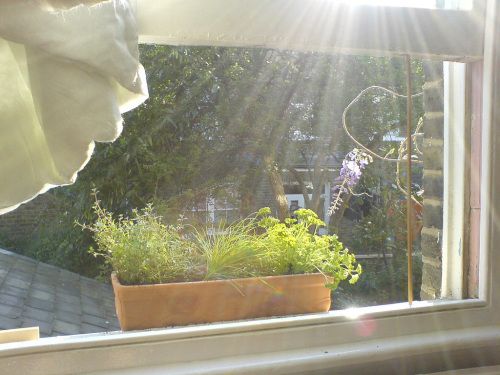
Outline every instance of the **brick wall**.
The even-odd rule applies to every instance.
[[[443,201],[443,153],[444,149],[443,136],[444,125],[443,100],[444,93],[443,80],[443,67],[442,62],[428,62],[424,64],[425,83],[423,87],[424,113],[424,140],[423,153],[424,169],[423,176],[424,198],[424,210],[421,248],[422,246],[422,283],[420,293],[421,299],[433,299],[440,298],[441,290],[442,262]]]
[[[57,199],[49,193],[38,196],[33,200],[22,205],[15,210],[6,214],[0,216],[0,245],[4,246],[21,243],[30,239],[33,232],[40,224],[42,220],[46,220],[57,216],[61,211],[60,205],[58,205]]]

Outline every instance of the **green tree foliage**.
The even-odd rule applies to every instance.
[[[112,144],[98,144],[92,158],[73,186],[55,189],[52,193],[67,204],[65,228],[54,225],[47,235],[40,233],[31,245],[36,250],[43,237],[47,252],[63,243],[71,243],[80,250],[71,252],[69,245],[61,253],[68,264],[77,264],[70,257],[86,258],[85,252],[90,242],[72,222],[92,222],[92,189],[97,189],[104,207],[118,214],[128,215],[133,208],[141,208],[153,201],[159,207],[168,207],[161,213],[168,218],[174,218],[185,209],[193,206],[193,202],[228,185],[234,186],[239,196],[240,212],[243,216],[256,211],[255,192],[260,181],[270,179],[276,208],[281,219],[288,214],[284,192],[283,170],[289,170],[305,195],[307,207],[319,213],[324,182],[336,176],[324,166],[327,160],[352,148],[342,129],[341,118],[343,109],[361,90],[372,84],[382,85],[404,93],[404,76],[402,60],[394,59],[255,49],[207,47],[176,47],[141,45],[141,60],[146,70],[151,98],[134,111],[126,114],[122,137]],[[387,151],[381,140],[386,131],[398,129],[400,117],[406,116],[404,102],[381,97],[368,96],[350,112],[349,121],[356,137],[381,153]],[[414,87],[421,87],[420,65],[415,63]],[[293,172],[296,164],[304,164],[308,170],[307,177]],[[87,274],[97,274],[88,269]]]
[[[99,145],[92,160],[80,175],[78,184],[73,190],[89,199],[88,192],[93,184],[99,190],[102,201],[116,212],[128,212],[133,207],[141,207],[155,199],[188,201],[199,192],[220,185],[221,180],[236,183],[244,202],[251,202],[258,180],[270,177],[277,207],[283,192],[282,170],[291,169],[299,162],[309,167],[315,193],[311,209],[318,211],[319,194],[329,172],[321,167],[332,154],[347,151],[352,147],[341,126],[341,115],[344,108],[363,88],[373,84],[384,85],[404,93],[404,74],[401,60],[264,50],[206,47],[195,48],[156,46],[141,46],[141,59],[146,69],[151,97],[144,105],[126,116],[124,134],[112,145]],[[400,127],[399,116],[405,116],[405,101],[366,96],[349,116],[354,136],[383,154],[387,153],[380,141],[384,134]],[[249,204],[243,211],[253,211],[258,208]]]
[[[404,204],[400,201],[388,201],[379,207],[374,207],[368,215],[355,224],[353,235],[349,239],[350,248],[356,253],[379,255],[381,258],[365,259],[359,260],[364,270],[363,276],[358,284],[351,288],[338,287],[337,297],[341,302],[335,307],[339,309],[357,306],[366,306],[400,302],[407,300],[407,266],[406,239],[404,228],[405,216]],[[414,244],[413,269],[413,291],[420,290],[422,266],[421,257],[417,255],[421,252],[418,238]],[[418,300],[418,293],[414,296]]]

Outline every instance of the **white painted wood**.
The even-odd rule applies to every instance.
[[[211,223],[215,223],[215,199],[211,197],[210,197],[206,199],[207,205],[207,212],[209,213],[208,218],[209,222]]]
[[[0,344],[25,341],[38,340],[40,336],[39,331],[39,327],[25,327],[27,328],[22,328],[6,330],[0,330]]]
[[[299,207],[301,208],[305,208],[305,199],[303,194],[285,194],[287,201],[288,207],[290,207],[292,201],[297,201]],[[309,194],[309,198],[311,198],[313,194]]]
[[[500,366],[482,366],[479,368],[472,368],[457,370],[443,371],[437,372],[430,374],[426,375],[496,375],[500,374]]]
[[[500,98],[500,51],[498,47],[500,40],[500,7],[495,0],[488,0],[486,4],[485,27],[485,46],[483,64],[483,109],[482,118],[483,122],[482,135],[481,202],[480,231],[479,280],[479,297],[493,301],[497,308],[497,312],[500,311],[500,253],[497,248],[500,243],[499,215],[500,211],[500,174],[496,171],[500,170],[500,154],[499,150],[500,144],[500,109],[498,105]]]
[[[245,334],[219,335],[208,337],[193,337],[189,339],[153,340],[138,342],[122,340],[121,345],[110,345],[99,347],[61,345],[62,349],[42,352],[35,350],[15,356],[0,358],[0,364],[5,372],[25,375],[45,373],[56,374],[90,373],[103,374],[181,374],[191,373],[203,374],[242,373],[280,374],[305,373],[312,370],[320,370],[329,373],[348,369],[354,365],[358,367],[354,373],[380,373],[375,370],[400,363],[414,361],[417,370],[423,363],[429,370],[438,371],[444,365],[453,366],[453,358],[462,358],[462,366],[469,366],[478,358],[471,355],[469,361],[463,360],[463,353],[479,353],[484,364],[494,364],[500,345],[498,341],[500,330],[499,326],[419,333],[408,335],[398,335],[399,328],[394,326],[392,334],[384,338],[365,335],[374,326],[367,320],[364,325],[359,327],[348,341],[341,344],[322,342],[320,332],[325,327],[317,326],[318,339],[314,344],[307,339],[307,345],[300,341],[289,342],[288,339],[299,339],[303,331],[298,330],[291,336],[279,330],[273,330]]]
[[[442,283],[441,298],[463,299],[463,274],[464,230],[463,226],[465,209],[465,165],[467,149],[465,143],[466,138],[466,99],[465,95],[466,91],[466,66],[462,63],[443,62],[444,82],[444,158],[443,165],[444,185],[443,208],[443,249],[447,249],[442,254]]]
[[[444,59],[481,58],[483,54],[483,26],[480,10],[464,11],[374,6],[363,5],[351,6],[345,3],[327,0],[203,0],[136,0],[140,42],[175,45],[257,47],[312,51],[359,53],[374,55],[389,54],[410,54],[414,57],[430,57]]]
[[[330,221],[330,215],[329,211],[331,203],[331,191],[332,187],[330,182],[326,182],[325,184],[324,193],[324,209],[323,207],[324,213],[324,217],[323,221],[328,224]]]
[[[423,356],[428,353],[441,353],[452,363],[456,355],[472,344],[481,349],[485,358],[491,357],[493,352],[499,347],[495,339],[500,332],[496,329],[490,333],[484,330],[467,330],[456,332],[451,332],[446,335],[435,334],[427,336],[416,335],[411,337],[372,341],[368,340],[364,342],[336,347],[330,346],[323,346],[285,352],[272,352],[257,356],[241,354],[237,356],[201,362],[176,364],[168,367],[162,366],[155,366],[138,369],[134,368],[114,371],[93,373],[93,375],[112,375],[116,374],[131,375],[139,374],[150,375],[164,374],[167,370],[171,374],[201,373],[208,374],[234,374],[308,374],[312,372],[330,374],[345,371],[351,368],[357,368],[352,374],[387,374],[392,373],[399,363],[411,364],[412,356],[419,358],[416,354]],[[411,367],[420,368],[434,368],[440,365],[431,361],[424,364],[412,363]],[[404,374],[406,369],[399,367],[398,373]]]

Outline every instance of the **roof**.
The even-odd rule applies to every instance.
[[[0,248],[0,329],[10,329],[24,327],[39,326],[41,337],[100,332],[119,330],[119,325],[116,317],[113,292],[111,286],[52,265],[42,263],[32,259]]]

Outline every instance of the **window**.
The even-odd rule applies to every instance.
[[[115,369],[140,367],[142,373],[166,370],[166,365],[171,370],[253,371],[287,373],[313,371],[331,372],[335,369],[372,369],[375,362],[380,371],[391,371],[391,364],[405,365],[409,372],[426,372],[446,368],[440,354],[453,366],[497,363],[495,356],[498,352],[500,292],[492,288],[499,286],[500,253],[495,249],[500,233],[495,221],[500,201],[494,198],[500,193],[498,133],[499,109],[494,107],[500,96],[500,56],[494,47],[500,35],[500,11],[494,1],[489,1],[484,34],[482,19],[477,7],[468,12],[451,12],[444,10],[334,6],[325,1],[312,2],[304,9],[304,1],[207,2],[187,1],[177,2],[138,1],[139,22],[144,40],[176,44],[229,45],[284,47],[295,49],[390,54],[410,53],[416,57],[436,57],[453,61],[461,60],[472,61],[484,59],[481,166],[481,205],[489,209],[481,211],[478,300],[416,303],[410,308],[406,303],[307,316],[133,333],[118,335],[57,338],[44,340],[33,344],[13,345],[0,352],[1,368],[14,368],[21,373],[27,373],[35,368],[54,373],[68,371],[111,373]],[[480,356],[474,356],[471,348],[481,349]],[[406,362],[395,359],[406,357]]]
[[[300,51],[314,50],[332,53],[339,52],[343,53],[396,55],[408,53],[413,57],[451,62],[439,63],[426,63],[429,77],[441,75],[440,88],[427,85],[428,109],[424,118],[427,123],[425,128],[430,135],[426,148],[438,153],[438,157],[429,157],[428,164],[436,159],[436,166],[423,172],[428,183],[426,198],[428,209],[424,210],[423,219],[432,223],[423,227],[423,264],[425,299],[474,297],[477,283],[470,278],[467,291],[463,280],[477,268],[477,264],[468,264],[465,252],[470,246],[461,242],[467,241],[468,228],[462,228],[462,223],[469,218],[455,213],[465,211],[469,203],[458,197],[467,193],[468,186],[464,185],[467,163],[462,150],[468,147],[469,136],[464,143],[458,141],[470,132],[469,109],[478,112],[481,106],[472,98],[470,86],[481,80],[476,68],[482,64],[477,62],[464,64],[456,61],[480,61],[482,57],[482,15],[484,3],[475,2],[473,9],[465,2],[448,1],[431,4],[419,4],[438,9],[426,9],[412,8],[413,4],[397,2],[407,8],[362,5],[350,6],[346,3],[326,1],[311,2],[305,9],[303,3],[289,1],[281,8],[276,1],[263,12],[259,7],[247,9],[243,3],[220,12],[224,17],[224,22],[214,25],[210,17],[200,18],[194,27],[184,28],[184,20],[191,20],[190,6],[176,8],[175,26],[170,29],[167,22],[153,22],[144,25],[142,41],[182,45],[187,38],[197,45],[250,46],[288,48]],[[440,111],[444,112],[444,130],[447,138],[441,146],[429,126],[436,128],[443,126],[435,123]],[[241,14],[252,14],[251,24],[230,25],[231,16],[241,21]],[[294,195],[300,188],[294,180],[285,188],[290,200],[294,199]],[[458,251],[444,250],[442,260],[431,255],[442,247]],[[445,213],[443,209],[442,193],[438,191],[440,183],[445,185],[444,201]],[[431,220],[432,211],[440,211],[438,220]],[[206,13],[200,10],[204,15],[219,11],[211,5]],[[443,229],[442,219],[443,215],[449,220]],[[473,96],[477,97],[480,88],[476,86]],[[476,144],[480,134],[476,131],[474,140]],[[276,22],[267,22],[266,17],[272,17]],[[440,161],[442,152],[446,153],[446,159]],[[436,174],[443,172],[444,176],[439,180]],[[467,9],[464,11],[450,11],[446,9]],[[155,15],[147,14],[148,19],[154,20]],[[479,257],[471,256],[471,263]],[[462,133],[457,133],[457,123]],[[475,68],[474,79],[470,76]],[[437,244],[438,249],[429,250]],[[470,107],[469,102],[474,103],[474,108]],[[388,5],[374,2],[369,4]],[[477,239],[477,233],[470,236]],[[321,35],[315,30],[322,30]],[[416,26],[401,27],[412,24]],[[479,246],[476,239],[475,248]]]

